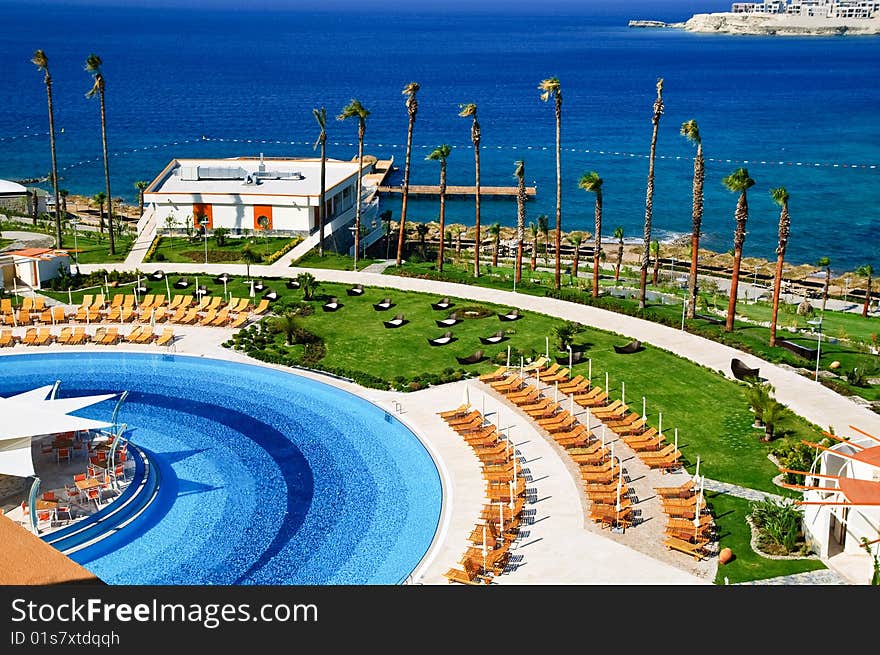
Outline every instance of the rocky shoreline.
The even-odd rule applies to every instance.
[[[678,23],[668,23],[650,20],[629,20],[629,27],[683,29],[690,32],[701,33],[715,33],[749,35],[812,36],[871,35],[880,34],[880,16],[869,19],[811,17],[787,14],[754,14],[724,12],[720,13],[696,14],[686,21]]]

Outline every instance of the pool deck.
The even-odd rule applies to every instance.
[[[500,408],[503,427],[507,427],[525,470],[531,502],[526,504],[524,534],[512,546],[513,564],[508,572],[494,580],[497,584],[668,585],[708,584],[715,577],[715,559],[696,562],[686,555],[666,552],[653,528],[662,524],[661,519],[632,527],[622,534],[613,534],[586,520],[587,501],[575,476],[577,472],[558,446],[540,434],[525,417],[475,379],[433,387],[416,392],[404,393],[368,389],[344,380],[311,371],[294,370],[299,374],[356,394],[387,410],[408,426],[428,448],[439,467],[444,491],[443,512],[433,544],[408,581],[417,584],[448,584],[442,573],[458,566],[485,500],[485,483],[481,475],[479,461],[470,448],[435,412],[460,406],[467,386],[472,405],[485,402],[487,418],[494,421]],[[174,354],[215,358],[292,371],[288,368],[255,361],[243,354],[220,346],[232,334],[233,330],[177,325]],[[55,344],[38,349],[19,345],[4,350],[0,355],[61,352],[102,352],[106,350],[169,354],[169,349],[152,345],[64,346]],[[669,485],[678,484],[672,475],[665,476]]]

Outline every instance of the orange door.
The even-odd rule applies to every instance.
[[[254,230],[263,230],[260,219],[263,217],[268,221],[265,229],[272,231],[273,227],[272,206],[268,206],[254,205]]]
[[[212,205],[205,203],[193,203],[193,215],[194,227],[198,228],[200,225],[199,218],[203,216],[206,220],[205,224],[208,229],[213,229]]]

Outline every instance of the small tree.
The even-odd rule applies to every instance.
[[[282,315],[270,318],[270,327],[273,331],[285,334],[286,345],[293,345],[297,333],[301,328],[298,313],[294,311],[288,311]]]
[[[218,247],[224,247],[226,244],[226,238],[229,234],[229,230],[224,227],[219,227],[214,230],[214,236]]]
[[[304,272],[297,275],[296,280],[299,284],[302,291],[304,300],[312,300],[318,288],[318,284],[315,278],[311,273]]]
[[[258,263],[262,260],[262,256],[253,249],[250,243],[248,243],[242,248],[241,255],[242,259],[246,265],[247,276],[250,281],[250,265]]]
[[[263,234],[264,239],[265,253],[267,257],[269,255],[268,248],[268,237],[269,221],[268,217],[262,215],[258,217],[257,222]]]
[[[427,259],[426,248],[426,244],[425,239],[427,235],[429,229],[427,224],[423,223],[417,223],[415,226],[416,231],[418,236],[420,252],[423,260]]]
[[[554,327],[554,333],[558,341],[558,346],[560,351],[566,351],[573,342],[576,335],[584,331],[584,326],[576,322],[568,321]]]
[[[492,266],[497,268],[498,262],[501,228],[500,223],[496,222],[491,225],[488,230],[492,240],[493,251],[492,260]]]
[[[763,382],[759,378],[755,377],[746,380],[745,396],[748,403],[755,415],[754,427],[764,427],[764,412],[772,399],[772,394],[775,390],[773,386],[767,382]]]
[[[658,282],[660,262],[660,244],[658,240],[652,240],[650,246],[651,255],[653,260],[652,285],[656,286]]]
[[[618,242],[617,257],[615,268],[615,283],[619,282],[619,278],[624,252],[624,230],[623,226],[617,226],[614,231],[613,235]]]
[[[772,398],[768,398],[762,412],[762,419],[765,431],[762,441],[769,442],[774,438],[774,433],[777,425],[784,415],[786,411],[786,407],[781,403]]]
[[[165,227],[168,233],[167,236],[171,237],[171,230],[175,227],[176,223],[176,219],[174,215],[169,214],[165,219],[164,222]]]

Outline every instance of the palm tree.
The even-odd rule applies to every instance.
[[[109,163],[107,142],[106,125],[105,86],[105,79],[101,70],[102,62],[101,58],[94,54],[90,54],[86,61],[85,70],[92,74],[94,82],[91,90],[86,95],[87,99],[93,97],[97,94],[100,100],[101,122],[105,180],[105,191],[108,202],[108,219],[109,251],[111,255],[115,253],[115,240],[113,226],[113,218],[111,197]]]
[[[389,258],[390,242],[392,215],[391,210],[385,209],[380,215],[380,219],[385,226],[386,260]]]
[[[862,312],[862,317],[867,317],[868,310],[870,305],[873,268],[869,263],[861,266],[856,270],[856,274],[867,278],[866,294]]]
[[[323,258],[324,252],[325,222],[326,186],[326,107],[320,108],[313,108],[313,114],[320,128],[319,134],[313,148],[314,151],[320,144],[321,148],[320,191],[318,215],[319,238],[318,245],[318,256]]]
[[[727,317],[724,331],[731,332],[733,328],[737,299],[738,281],[743,247],[746,236],[746,225],[748,217],[747,190],[756,183],[749,175],[747,169],[741,167],[723,179],[723,183],[731,192],[740,193],[735,213],[736,225],[734,237],[734,258]]]
[[[788,209],[789,194],[784,187],[771,189],[770,194],[773,199],[781,208],[778,231],[777,262],[774,283],[773,300],[770,327],[770,336],[769,345],[772,347],[776,345],[776,336],[779,301],[785,253],[790,232],[790,219]]]
[[[524,161],[520,160],[515,162],[516,166],[514,175],[517,179],[517,222],[516,233],[517,249],[515,267],[515,283],[521,282],[522,266],[522,252],[524,244],[525,222],[525,206],[527,199],[525,185]]]
[[[703,189],[705,174],[705,165],[700,132],[696,121],[692,119],[682,124],[680,132],[687,140],[697,145],[697,149],[694,161],[692,218],[691,259],[688,287],[689,304],[687,310],[687,317],[693,319],[695,315],[697,300],[697,272],[699,245],[703,207]]]
[[[579,188],[583,189],[588,192],[595,194],[595,221],[594,244],[593,273],[593,284],[592,297],[599,297],[599,261],[601,249],[601,236],[603,203],[602,188],[603,180],[594,170],[583,174],[578,183]]]
[[[102,234],[105,226],[104,213],[104,205],[107,198],[106,194],[103,192],[99,192],[92,197],[92,203],[96,205],[99,209],[99,230]]]
[[[615,283],[619,282],[619,277],[624,251],[624,230],[623,226],[617,226],[612,235],[618,240],[617,259],[615,269]]]
[[[544,261],[545,267],[548,263],[549,255],[549,228],[548,217],[544,214],[542,214],[537,217],[538,227],[544,239]]]
[[[338,120],[344,120],[352,118],[356,118],[358,122],[358,154],[359,168],[356,187],[354,244],[355,260],[358,258],[360,245],[361,192],[363,169],[363,145],[366,123],[366,119],[371,113],[356,99],[352,99],[337,117]]]
[[[477,116],[477,106],[473,103],[460,105],[459,117],[472,117],[471,138],[474,147],[475,167],[475,241],[474,264],[474,277],[480,277],[480,254],[481,240],[480,217],[480,151],[481,131]]]
[[[269,322],[274,332],[284,333],[286,340],[286,345],[292,345],[295,337],[300,328],[298,312],[294,311],[289,311],[279,316],[271,318]]]
[[[500,223],[496,222],[491,225],[488,230],[492,238],[493,249],[492,266],[497,268],[499,251],[501,227]]]
[[[567,238],[574,248],[574,251],[572,265],[572,276],[576,279],[578,275],[580,252],[580,248],[585,237],[584,233],[578,232],[570,233]]]
[[[427,234],[429,229],[427,224],[423,223],[417,223],[415,227],[418,236],[420,252],[423,260],[426,259],[426,249],[425,238]]]
[[[534,222],[529,222],[529,229],[532,239],[532,243],[530,267],[532,271],[535,271],[537,267],[537,261],[538,243],[540,230],[538,225]]]
[[[825,312],[828,297],[831,275],[830,260],[827,256],[823,256],[817,261],[817,265],[825,269],[825,281],[823,290],[822,311]]]
[[[47,93],[51,164],[51,173],[55,203],[55,216],[56,248],[62,248],[62,225],[61,220],[62,216],[59,197],[56,151],[54,123],[54,112],[52,90],[52,80],[48,66],[48,59],[43,50],[36,50],[31,60],[38,70],[44,73],[44,81]]]
[[[561,285],[561,206],[562,202],[561,185],[561,129],[562,95],[560,80],[554,76],[541,81],[538,88],[541,92],[541,100],[547,102],[552,96],[555,101],[556,163],[556,224],[555,247],[556,251],[555,270],[555,288],[559,289]]]
[[[310,273],[304,272],[297,275],[296,280],[299,284],[302,291],[304,300],[311,300],[318,289],[318,284],[316,278]]]
[[[241,250],[241,258],[246,265],[246,271],[248,279],[250,280],[250,265],[258,263],[262,260],[262,256],[253,249],[250,243],[246,243]]]
[[[649,253],[651,242],[651,237],[654,185],[654,167],[659,121],[664,109],[662,97],[663,79],[659,78],[656,86],[657,96],[654,102],[652,120],[653,127],[649,158],[649,168],[646,193],[646,205],[644,229],[644,243],[641,264],[639,309],[644,309],[646,304],[647,273],[649,262]]]
[[[139,216],[143,216],[144,206],[144,191],[150,184],[146,181],[141,180],[135,182],[133,186],[138,192],[138,198]]]
[[[408,114],[408,124],[405,159],[404,174],[402,189],[402,201],[396,265],[401,266],[404,239],[409,187],[410,163],[412,144],[412,139],[418,108],[417,93],[421,86],[416,82],[411,82],[402,89],[402,94],[408,97],[405,102]],[[441,243],[442,241],[442,228],[441,230]]]
[[[660,244],[658,240],[652,240],[650,247],[651,254],[653,262],[652,285],[656,286],[658,282],[659,269],[660,263]]]
[[[443,236],[445,233],[445,215],[446,193],[447,159],[451,152],[451,146],[447,144],[443,144],[439,146],[426,157],[426,160],[437,161],[440,163],[439,193],[440,199],[439,222],[439,229],[441,237],[438,251],[437,266],[437,270],[442,272],[443,268],[443,255],[444,249]]]

